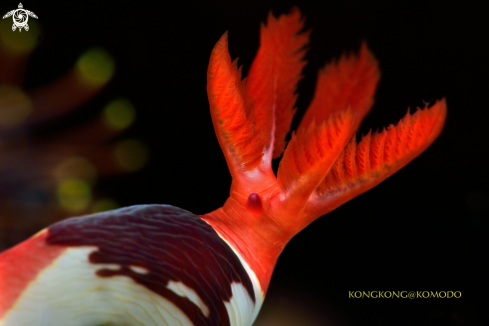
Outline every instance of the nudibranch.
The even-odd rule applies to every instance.
[[[360,123],[371,107],[379,77],[378,64],[364,43],[356,56],[345,55],[320,71],[314,97],[298,128],[286,146],[285,139],[295,111],[296,86],[301,76],[309,33],[304,31],[300,12],[295,9],[277,18],[270,14],[260,33],[260,46],[246,79],[241,81],[241,69],[229,57],[227,32],[223,35],[212,50],[207,76],[207,91],[214,128],[232,177],[230,195],[222,207],[210,213],[198,216],[182,209],[166,205],[140,205],[61,221],[0,255],[0,325],[251,325],[256,317],[264,299],[276,261],[288,241],[311,222],[378,184],[405,165],[429,146],[441,132],[446,117],[446,107],[444,99],[403,117],[398,124],[365,136],[357,143],[354,136]],[[283,154],[276,177],[271,167],[271,160]]]

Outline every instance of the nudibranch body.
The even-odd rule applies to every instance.
[[[252,325],[264,299],[276,261],[288,241],[311,222],[376,185],[408,163],[430,145],[442,130],[446,114],[445,100],[438,101],[433,106],[405,116],[397,125],[365,136],[357,143],[354,136],[361,121],[371,108],[379,76],[377,62],[364,43],[357,56],[343,56],[320,71],[314,97],[300,125],[285,148],[285,140],[295,111],[296,85],[300,78],[309,32],[301,32],[303,25],[298,9],[294,9],[289,14],[276,18],[270,15],[260,34],[260,47],[246,80],[241,80],[241,69],[229,57],[226,32],[213,48],[208,69],[207,89],[214,128],[232,176],[230,196],[221,208],[201,216],[168,205],[140,205],[103,213],[65,220],[46,229],[15,247],[0,254],[0,325]],[[276,177],[271,167],[271,160],[283,154]]]

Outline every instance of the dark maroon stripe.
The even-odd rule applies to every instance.
[[[135,281],[172,302],[182,310],[195,325],[231,325],[224,303],[229,302],[232,295],[231,282],[238,282],[243,285],[254,302],[255,298],[251,280],[238,258],[230,248],[205,221],[188,211],[168,205],[139,205],[102,213],[64,220],[50,227],[47,241],[48,245],[78,246],[95,246],[99,249],[90,255],[89,261],[94,264],[120,264],[120,270],[101,269],[96,274],[101,277],[108,277],[122,275],[130,277]],[[166,287],[170,280],[183,283],[194,290],[210,310],[209,317],[205,317],[200,309],[188,299],[177,295]],[[140,274],[130,270],[129,265],[144,267],[149,270],[149,274]]]

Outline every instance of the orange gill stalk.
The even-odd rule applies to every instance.
[[[429,146],[442,130],[446,115],[445,99],[438,101],[430,108],[419,109],[412,115],[408,112],[396,126],[392,125],[380,132],[369,133],[357,143],[354,136],[362,120],[372,107],[374,95],[380,75],[377,62],[364,42],[357,56],[343,56],[320,71],[313,99],[300,124],[284,151],[286,137],[295,111],[296,89],[304,64],[305,47],[308,43],[309,31],[302,33],[303,23],[299,10],[295,8],[288,14],[276,18],[270,13],[266,25],[261,25],[259,50],[250,68],[249,76],[243,80],[236,60],[232,62],[228,50],[227,31],[216,44],[211,54],[207,78],[207,89],[214,128],[232,176],[230,195],[223,207],[202,216],[212,227],[242,255],[258,278],[264,295],[267,290],[272,272],[279,255],[288,241],[311,222],[378,184],[411,161]],[[271,169],[271,160],[283,154],[276,177]]]

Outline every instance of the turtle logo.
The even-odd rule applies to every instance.
[[[20,33],[23,27],[27,32],[29,29],[29,27],[27,23],[28,21],[28,16],[30,16],[37,19],[38,18],[33,12],[23,9],[23,7],[22,3],[19,3],[18,8],[19,9],[13,10],[4,15],[3,18],[4,19],[8,17],[13,16],[13,20],[14,24],[12,26],[12,31],[16,31],[17,27]]]

